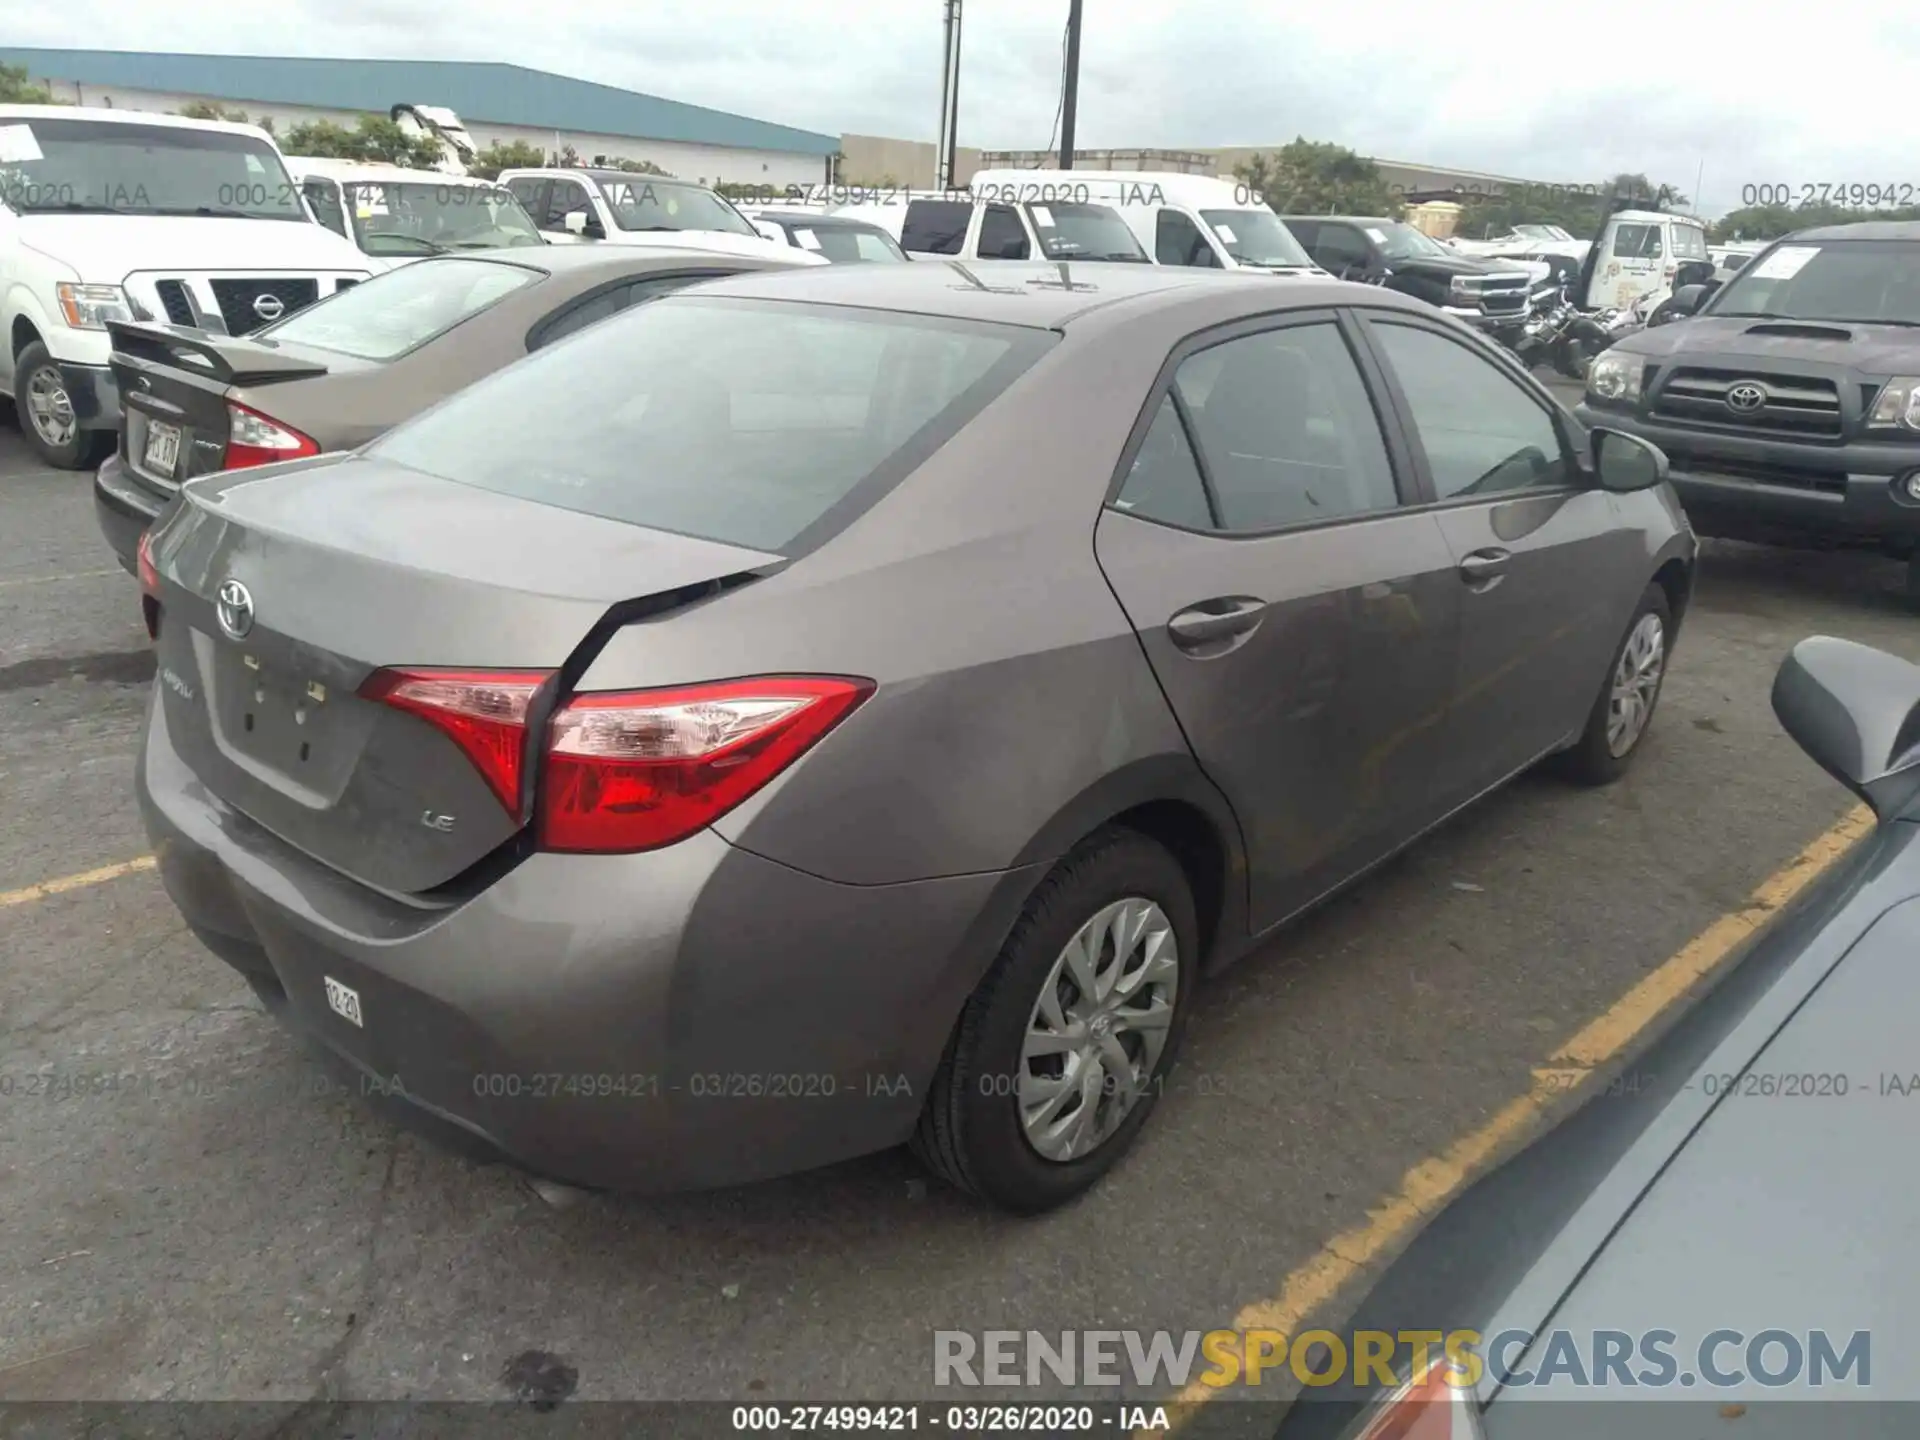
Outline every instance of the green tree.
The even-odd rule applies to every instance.
[[[1344,213],[1398,217],[1401,206],[1373,160],[1331,142],[1314,142],[1299,138],[1271,154],[1261,153],[1235,168],[1235,175],[1263,196],[1271,208],[1280,213]]]
[[[0,103],[13,104],[61,104],[68,103],[53,96],[49,89],[32,81],[27,67],[0,64]]]
[[[363,115],[353,130],[330,121],[312,121],[290,127],[282,146],[288,155],[380,162],[406,168],[431,169],[441,161],[442,143],[435,137],[409,134],[387,116]]]
[[[541,148],[523,141],[517,141],[495,142],[482,149],[467,168],[470,174],[489,180],[497,178],[502,171],[510,169],[534,169],[546,167],[548,154]]]
[[[572,168],[581,166],[585,163],[582,158],[571,144],[567,144],[559,151],[553,154],[549,163],[555,168]]]
[[[199,100],[189,102],[173,113],[184,118],[243,124],[253,123],[245,110],[224,108],[215,102]]]
[[[619,157],[607,157],[603,167],[623,172],[642,174],[673,178],[669,172],[650,160]]]
[[[1811,201],[1798,206],[1774,205],[1745,207],[1729,212],[1711,227],[1710,233],[1715,242],[1772,240],[1805,228],[1870,221],[1903,221],[1920,219],[1920,206],[1892,207],[1878,209],[1837,205],[1830,202]]]

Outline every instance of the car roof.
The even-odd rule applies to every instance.
[[[239,134],[271,140],[271,136],[259,126],[249,123],[206,120],[163,113],[65,105],[0,104],[0,119],[15,121],[58,120],[144,125]]]
[[[1816,240],[1837,241],[1920,241],[1920,221],[1901,221],[1872,221],[1814,227],[1794,232],[1789,238],[1798,241]]]
[[[532,245],[461,252],[457,255],[431,256],[415,264],[447,259],[478,259],[511,264],[557,276],[591,277],[600,273],[609,278],[624,274],[679,270],[694,264],[709,264],[730,269],[782,268],[782,261],[773,257],[746,256],[687,247],[665,247],[624,245]],[[815,268],[795,265],[791,268]]]
[[[283,155],[289,171],[347,181],[363,180],[393,183],[418,183],[475,188],[493,188],[495,182],[476,177],[402,167],[372,162],[323,157]]]
[[[1392,220],[1386,217],[1337,214],[1283,214],[1278,217],[1285,221],[1324,221],[1360,225],[1386,225],[1406,222]]]
[[[1249,307],[1249,313],[1351,304],[1360,290],[1368,302],[1428,312],[1432,307],[1379,289],[1330,280],[1279,280],[1263,272],[1101,262],[951,261],[925,256],[908,265],[852,265],[813,267],[776,276],[742,275],[708,282],[700,288],[705,295],[804,302],[1059,330],[1093,312],[1124,306],[1133,312],[1228,294],[1231,286],[1261,287],[1244,293],[1273,303]]]

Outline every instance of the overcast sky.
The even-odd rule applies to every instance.
[[[1382,158],[1544,180],[1585,181],[1632,170],[1694,193],[1710,213],[1737,206],[1746,185],[1869,182],[1920,187],[1920,154],[1910,138],[1920,19],[1910,7],[1876,0],[1834,11],[1744,9],[1700,0],[1613,0],[1564,8],[1458,0],[1440,4],[1274,6],[1242,0],[1085,0],[1078,143],[1085,147],[1280,144],[1302,133]],[[281,0],[268,4],[157,5],[126,0],[68,0],[59,6],[12,6],[0,44],[71,46],[84,37],[114,48],[509,61],[816,130],[933,139],[937,131],[942,30],[941,0],[703,0],[695,5],[606,0]],[[966,0],[960,138],[965,146],[1040,149],[1050,140],[1058,98],[1066,0]]]

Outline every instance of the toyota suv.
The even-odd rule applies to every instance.
[[[160,320],[231,335],[244,333],[369,276],[369,261],[351,243],[312,221],[271,137],[258,127],[139,112],[66,106],[0,105],[0,351],[0,395],[13,397],[25,440],[46,465],[69,470],[87,469],[113,446],[121,414],[109,367],[109,320]]]
[[[1578,414],[1585,423],[1630,431],[1657,444],[1671,460],[1671,477],[1698,534],[1803,548],[1870,547],[1906,561],[1908,598],[1920,606],[1920,222],[1868,222],[1807,229],[1778,240],[1723,284],[1688,285],[1676,290],[1671,304],[1685,319],[1629,335],[1595,359]]]

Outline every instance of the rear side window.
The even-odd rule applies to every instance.
[[[905,250],[944,255],[957,255],[961,253],[972,211],[970,202],[915,200],[909,203],[904,220],[901,243]]]
[[[778,553],[793,553],[858,514],[964,425],[1058,339],[1049,331],[789,302],[766,303],[680,294],[638,307],[492,375],[376,441],[371,454],[445,479],[605,518]],[[552,429],[526,418],[564,415],[566,444],[555,446]]]
[[[424,259],[366,281],[254,333],[254,337],[291,342],[368,360],[388,361],[429,341],[543,277],[543,273],[516,265],[449,257]]]

